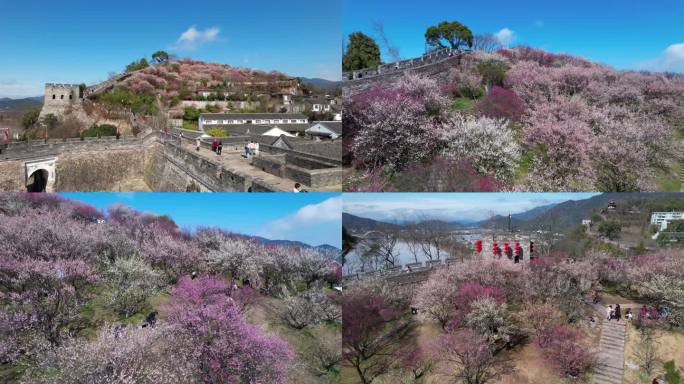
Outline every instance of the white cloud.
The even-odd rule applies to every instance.
[[[515,32],[507,28],[502,29],[493,35],[499,40],[499,41],[503,46],[508,47],[515,39]]]
[[[684,43],[678,43],[668,46],[658,58],[637,64],[638,69],[653,71],[674,72],[684,73]]]
[[[676,44],[670,45],[667,49],[666,47],[665,53],[666,57],[670,60],[677,61],[684,61],[684,43],[678,43],[680,44]]]
[[[220,29],[217,27],[211,27],[204,30],[205,31],[199,30],[193,25],[181,34],[175,44],[174,48],[182,50],[193,50],[204,44],[216,41],[219,37]]]
[[[342,196],[336,196],[328,199],[319,203],[306,205],[293,214],[287,216],[273,221],[268,224],[260,231],[259,236],[275,239],[291,239],[296,237],[297,233],[308,227],[312,227],[324,223],[338,222],[341,220],[342,204]]]

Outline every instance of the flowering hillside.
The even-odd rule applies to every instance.
[[[449,383],[521,382],[538,383],[562,382],[571,379],[577,382],[590,382],[592,371],[601,373],[602,349],[599,337],[600,327],[625,324],[638,335],[659,333],[664,340],[678,338],[684,323],[684,272],[681,249],[658,249],[639,255],[615,257],[592,251],[584,259],[572,259],[562,252],[554,252],[517,265],[506,259],[486,259],[475,257],[434,269],[421,283],[419,271],[413,277],[420,282],[413,285],[378,275],[368,275],[348,282],[343,299],[343,371],[345,377],[355,377],[358,382],[439,382],[443,377],[460,378]],[[635,363],[634,374],[653,377],[658,370],[649,356],[657,355],[662,361],[679,360],[681,347],[670,350],[658,339],[644,341],[637,336],[631,343],[639,345],[638,352],[648,347],[652,354],[625,354],[625,360]],[[623,314],[601,321],[608,305],[615,305],[615,299],[625,307]],[[644,361],[652,363],[646,369]]]
[[[286,75],[279,72],[267,72],[245,68],[236,68],[225,64],[211,63],[187,59],[164,63],[155,66],[151,66],[135,72],[129,77],[122,81],[120,85],[137,93],[153,92],[169,99],[179,96],[182,98],[198,88],[219,88],[223,89],[248,83],[271,83],[291,79]]]
[[[126,206],[113,206],[106,212],[50,194],[5,194],[0,197],[0,241],[3,245],[0,261],[0,381],[42,383],[121,383],[292,382],[320,382],[320,378],[335,377],[340,354],[339,337],[340,309],[337,296],[328,288],[340,278],[336,265],[313,249],[264,245],[248,237],[235,235],[211,228],[198,229],[195,233],[182,232],[169,217],[138,212]]]
[[[469,54],[448,72],[437,78],[427,78],[408,73],[394,83],[381,83],[345,98],[345,162],[356,170],[348,180],[347,190],[436,190],[467,191],[492,189],[542,191],[630,191],[679,190],[680,167],[677,155],[684,126],[684,77],[672,74],[619,71],[569,55],[558,55],[524,46],[490,53],[477,51]],[[424,175],[418,178],[409,175]]]

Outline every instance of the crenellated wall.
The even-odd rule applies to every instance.
[[[447,76],[450,69],[456,67],[463,67],[469,65],[473,57],[466,52],[464,53],[443,56],[425,63],[421,63],[415,59],[411,65],[407,65],[395,69],[378,72],[377,71],[364,77],[357,78],[353,80],[345,81],[343,85],[343,97],[348,97],[354,95],[367,89],[378,83],[390,83],[395,81],[407,73],[413,73],[431,77],[443,77]]]

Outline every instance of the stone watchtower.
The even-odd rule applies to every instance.
[[[78,84],[68,84],[46,83],[45,86],[45,91],[44,104],[41,110],[40,116],[43,117],[48,114],[53,114],[60,117],[67,109],[69,107],[81,104],[84,96]]]
[[[54,106],[61,107],[81,103],[83,99],[83,94],[78,84],[66,84],[46,83],[45,88],[45,95],[44,106]]]

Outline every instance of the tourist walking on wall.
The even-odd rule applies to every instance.
[[[215,137],[212,142],[212,152],[216,153],[217,152],[218,142],[218,141]]]
[[[198,151],[199,153],[201,142],[201,141],[199,137],[197,137],[196,140],[196,151]]]
[[[220,156],[222,152],[222,141],[219,140],[217,146],[217,155]]]
[[[614,312],[613,311],[612,305],[608,305],[610,306],[606,307],[607,320],[609,320],[610,321]]]
[[[621,317],[621,308],[619,304],[616,304],[615,311],[615,317],[618,322],[620,321]]]
[[[179,145],[182,145],[183,134],[181,131],[179,134]]]
[[[249,158],[249,142],[246,142],[244,147],[245,155],[246,158]]]

